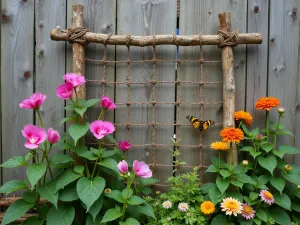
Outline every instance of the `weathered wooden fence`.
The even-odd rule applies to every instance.
[[[1,148],[3,161],[14,155],[24,155],[26,151],[20,131],[25,124],[33,123],[35,119],[32,113],[20,109],[18,105],[26,97],[39,90],[49,96],[42,109],[47,127],[52,127],[63,132],[63,127],[58,128],[58,122],[64,116],[63,103],[55,96],[55,89],[62,81],[62,75],[66,72],[72,71],[72,59],[71,46],[66,43],[50,41],[49,31],[58,25],[63,29],[71,26],[72,5],[77,4],[84,5],[85,27],[96,33],[106,33],[144,35],[175,33],[178,26],[180,35],[201,34],[215,34],[219,28],[218,13],[224,11],[232,12],[232,26],[242,33],[251,32],[262,32],[265,41],[260,45],[235,47],[236,110],[245,109],[253,114],[255,119],[255,126],[262,126],[264,117],[263,112],[255,111],[254,104],[257,98],[267,95],[278,96],[287,112],[285,117],[286,127],[295,133],[295,137],[281,139],[286,143],[300,147],[299,135],[300,113],[298,85],[300,81],[299,37],[300,31],[299,16],[300,2],[296,0],[244,0],[180,0],[180,13],[177,19],[177,0],[53,0],[49,1],[35,0],[2,0],[1,31]],[[106,80],[123,82],[127,71],[127,66],[108,64],[106,68]],[[145,64],[131,66],[131,78],[138,82],[148,80],[152,75],[152,67]],[[182,80],[199,80],[200,64],[183,64],[180,71]],[[127,56],[126,48],[119,46],[107,46],[107,60],[126,60]],[[100,80],[104,67],[87,61],[85,73],[88,80]],[[214,82],[221,81],[221,64],[205,66],[204,73],[207,80]],[[138,145],[150,142],[148,130],[140,128],[132,132],[130,141]],[[162,76],[166,79],[175,80],[175,64],[157,64],[158,76]],[[198,144],[199,134],[192,129],[183,128],[181,144],[186,145]],[[199,102],[199,85],[195,85],[195,91],[189,86],[181,89],[182,98],[189,102]],[[100,60],[103,56],[103,45],[90,44],[86,49],[86,58]],[[151,48],[131,47],[131,59],[151,59],[152,54]],[[200,160],[198,148],[183,151],[182,159],[190,165],[198,165]],[[172,123],[176,120],[173,107],[160,108],[156,115],[159,120]],[[200,58],[199,46],[179,48],[178,58]],[[176,59],[176,46],[162,46],[157,48],[158,56],[165,59]],[[23,179],[25,170],[16,169],[14,170],[2,170],[2,182],[14,179]],[[222,86],[218,88],[210,88],[203,97],[205,102],[222,100]],[[131,153],[131,157],[151,162],[149,148],[145,147],[135,148]],[[221,122],[222,116],[222,108],[211,107],[204,110],[205,118]],[[148,102],[151,97],[147,89],[140,87],[132,95],[131,101]],[[215,46],[205,46],[204,57],[218,62],[221,57],[220,50]],[[156,91],[168,101],[175,100],[175,86],[162,86]],[[87,89],[87,98],[99,98],[102,94],[101,84],[89,83]],[[133,109],[133,115],[137,121],[151,121],[148,112],[148,107]],[[163,144],[171,144],[170,138],[175,131],[171,128],[158,131],[158,141]],[[117,102],[125,101],[123,89],[115,91],[113,87],[108,87],[105,94],[115,98]],[[106,119],[119,123],[126,121],[124,109],[120,109]],[[167,146],[158,150],[159,158],[163,163],[170,163],[172,159]],[[181,110],[182,122],[188,114],[199,116],[199,104]],[[218,139],[218,130],[212,130],[205,138],[206,144]],[[213,152],[206,148],[203,153],[203,164],[208,165]],[[121,129],[116,132],[116,138],[126,138],[125,132]],[[89,118],[97,118],[99,107],[89,113]],[[300,158],[295,157],[288,160],[299,164]]]

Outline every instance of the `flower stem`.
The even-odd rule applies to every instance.
[[[102,117],[104,113],[104,110],[103,107],[98,118],[99,121]]]
[[[279,128],[280,120],[282,115],[280,114],[279,113],[278,123],[277,121],[276,131],[274,137],[274,150],[276,147],[277,137]]]
[[[121,221],[124,221],[125,217],[125,213],[127,208],[127,204],[129,192],[129,188],[130,189],[133,182],[135,178],[135,174],[130,181],[130,177],[128,178],[127,183],[127,192],[126,197],[125,197],[123,206],[121,214],[122,214]]]
[[[266,127],[267,141],[269,141],[269,111],[267,111],[266,114]]]
[[[76,98],[76,105],[79,106],[79,104],[77,92],[75,87],[74,86],[74,90]]]
[[[229,160],[230,168],[232,168],[232,143],[230,143],[229,156]]]
[[[38,108],[36,111],[38,115],[40,124],[42,128],[44,128],[44,124],[41,116],[40,111]]]
[[[91,181],[94,177],[94,173],[95,175],[96,168],[101,157],[100,151],[102,143],[103,142],[99,141],[98,153],[98,157],[94,165],[93,171],[91,177]]]

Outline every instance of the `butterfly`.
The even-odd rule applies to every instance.
[[[206,131],[209,127],[210,126],[216,123],[212,120],[209,120],[201,121],[197,118],[193,116],[186,116],[186,118],[190,121],[194,128],[195,129],[199,129],[201,132],[202,130]]]

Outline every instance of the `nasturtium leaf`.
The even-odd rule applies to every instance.
[[[281,194],[285,186],[285,180],[283,178],[279,177],[280,178],[272,177],[270,181],[271,185],[281,193],[279,194]]]
[[[101,177],[96,177],[92,179],[94,180],[90,180],[86,177],[83,177],[78,180],[76,188],[77,192],[77,193],[80,199],[86,206],[88,211],[89,209],[95,201],[99,198],[103,191],[105,186],[105,180]]]
[[[24,157],[22,156],[15,156],[11,158],[6,161],[2,164],[0,166],[6,168],[13,168],[23,166],[25,166],[27,163]]]
[[[277,161],[275,157],[271,155],[271,156],[266,157],[266,158],[261,156],[258,158],[258,162],[260,165],[262,167],[266,169],[272,174],[273,174],[273,172],[277,165]]]
[[[54,208],[54,207],[49,210],[47,217],[47,221],[46,225],[72,225],[75,215],[75,210],[73,206],[67,205],[60,205],[59,204],[58,209]]]
[[[33,188],[38,181],[43,177],[46,171],[46,165],[44,164],[39,164],[33,163],[27,167],[26,174],[30,183],[31,183],[32,187]]]
[[[7,194],[20,190],[27,189],[27,185],[24,181],[18,180],[13,180],[9,181],[2,185],[0,189],[0,193],[4,193]]]
[[[76,142],[88,132],[89,128],[89,123],[87,122],[81,125],[82,124],[71,124],[69,128],[69,133],[70,135],[74,140],[76,146]]]
[[[122,213],[113,208],[111,209],[110,209],[107,211],[106,212],[104,215],[102,220],[101,223],[105,223],[116,220],[117,219],[122,216]]]

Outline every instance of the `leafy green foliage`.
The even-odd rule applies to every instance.
[[[67,205],[59,205],[57,209],[55,208],[54,207],[49,210],[47,217],[47,224],[45,225],[71,225],[74,219],[75,215],[75,210],[73,206]]]

